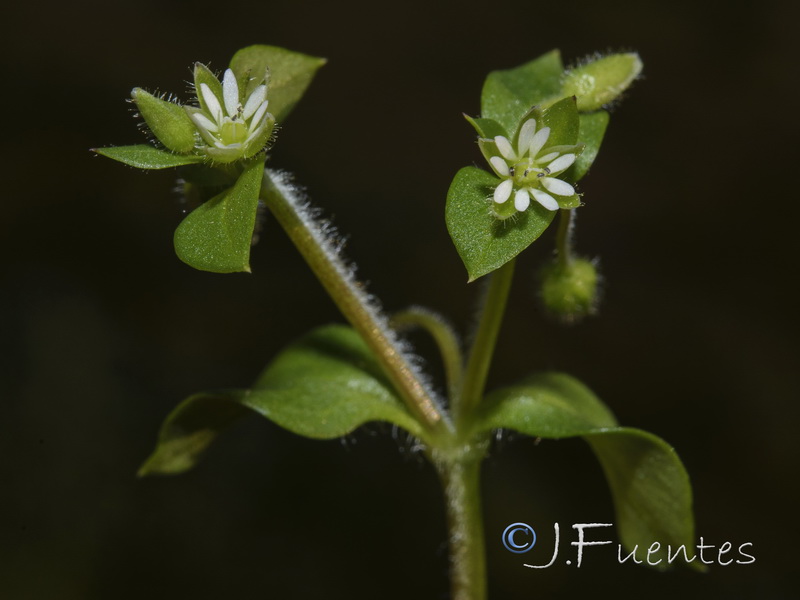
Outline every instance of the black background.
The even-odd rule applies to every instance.
[[[606,282],[600,316],[567,329],[543,318],[535,297],[534,273],[552,250],[552,231],[523,254],[490,385],[511,381],[534,369],[561,369],[579,376],[609,404],[623,423],[655,432],[676,447],[693,479],[698,533],[710,544],[753,542],[754,565],[715,567],[703,576],[681,569],[664,574],[617,563],[613,550],[588,549],[584,565],[531,571],[522,562],[543,562],[553,521],[566,530],[575,522],[613,522],[613,511],[599,467],[584,443],[504,439],[483,468],[490,598],[671,597],[789,598],[788,574],[796,559],[798,369],[796,144],[797,10],[789,1],[733,3],[499,2],[258,2],[19,3],[5,12],[3,37],[3,195],[0,222],[0,599],[257,598],[447,598],[444,511],[433,470],[373,425],[341,442],[303,440],[255,417],[219,441],[199,468],[181,477],[137,480],[133,474],[152,448],[160,421],[182,397],[201,389],[247,386],[281,346],[315,326],[341,320],[275,223],[268,220],[252,259],[253,275],[217,275],[192,271],[174,256],[170,239],[183,211],[169,172],[144,173],[92,155],[88,147],[142,142],[125,100],[133,86],[176,93],[185,100],[191,62],[201,60],[220,70],[238,47],[266,42],[330,59],[281,131],[271,164],[291,170],[349,238],[348,252],[389,311],[415,303],[433,306],[467,331],[480,284],[469,285],[443,224],[444,195],[459,167],[482,162],[462,113],[478,114],[480,88],[487,71],[518,65],[558,46],[569,63],[595,51],[637,49],[645,64],[644,75],[614,115],[600,158],[583,184],[577,236],[578,251],[600,259]],[[500,531],[513,521],[528,521],[540,531],[543,546],[521,558],[500,547]]]

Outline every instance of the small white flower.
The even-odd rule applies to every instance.
[[[501,156],[493,156],[488,160],[496,174],[503,180],[494,190],[493,199],[498,206],[505,203],[513,196],[513,203],[516,211],[524,211],[530,206],[531,198],[550,211],[555,211],[560,207],[553,195],[565,197],[576,195],[572,185],[556,177],[570,167],[576,159],[580,146],[555,146],[545,147],[550,136],[550,127],[538,128],[534,118],[526,120],[520,129],[516,149],[505,136],[496,136],[493,140]]]
[[[267,142],[274,126],[274,117],[267,111],[268,105],[266,84],[258,85],[244,102],[236,77],[231,69],[227,69],[223,76],[220,98],[206,83],[200,83],[197,93],[201,108],[187,107],[187,112],[206,144],[203,149],[211,158],[220,162],[231,162],[240,158],[248,158],[259,152]]]

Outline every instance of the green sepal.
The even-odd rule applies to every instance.
[[[537,130],[540,122],[551,129],[550,135],[545,145],[545,149],[555,146],[577,145],[580,131],[580,121],[575,98],[567,97],[553,104],[545,110],[534,110],[530,115],[537,120]],[[519,132],[516,133],[515,138],[515,142]]]
[[[464,114],[464,118],[471,124],[480,138],[491,139],[497,136],[503,136],[508,137],[508,134],[498,122],[487,118],[474,118]]]
[[[666,546],[685,545],[690,554],[694,544],[694,526],[691,488],[688,476],[674,449],[658,437],[638,429],[619,427],[611,411],[584,385],[572,377],[559,373],[545,373],[532,376],[513,386],[497,390],[488,395],[476,414],[476,432],[498,429],[511,429],[534,437],[557,439],[581,436],[589,443],[601,464],[611,490],[616,512],[616,525],[622,545],[630,552],[638,545],[640,555],[656,541],[661,544],[661,550],[650,555],[653,562],[662,557],[660,567],[666,567]]]
[[[561,196],[554,194],[550,195],[558,202],[559,208],[564,209],[573,209],[581,206],[582,202],[579,195],[575,194],[571,196]],[[563,179],[561,175],[559,175],[558,178]]]
[[[139,145],[91,149],[96,153],[134,167],[144,169],[163,169],[199,163],[203,162],[204,158],[198,155],[180,155],[156,148],[150,145],[143,144]]]
[[[338,324],[317,329],[283,350],[262,373],[251,390],[231,390],[193,395],[180,404],[166,419],[161,429],[156,449],[139,471],[139,475],[179,473],[193,467],[220,433],[241,417],[255,411],[284,428],[297,434],[314,439],[333,439],[349,433],[365,423],[373,421],[389,422],[402,427],[417,437],[424,438],[424,430],[405,408],[385,376],[377,360],[361,338],[353,329]]]
[[[194,149],[196,129],[182,106],[159,98],[140,88],[134,88],[130,94],[150,130],[163,145],[171,151],[183,154],[189,153]]]
[[[195,92],[201,109],[209,116],[211,113],[201,91],[201,84],[206,84],[217,98],[222,103],[223,94],[221,81],[217,77],[209,68],[200,62],[196,62],[194,68],[194,78]]]
[[[609,120],[609,114],[602,110],[592,113],[583,113],[579,114],[580,126],[579,141],[584,145],[584,149],[578,156],[572,166],[559,177],[574,183],[583,178],[597,157]]]
[[[540,236],[553,220],[555,213],[547,210],[537,202],[532,202],[528,209],[502,221],[493,215],[491,195],[501,180],[494,175],[475,167],[465,167],[456,174],[448,192],[445,213],[448,231],[467,270],[470,282],[497,269],[513,258]]]
[[[176,254],[182,261],[196,269],[220,273],[241,272],[250,272],[249,259],[264,165],[264,157],[248,165],[231,188],[219,194],[198,207],[183,220],[175,231],[174,242]]]
[[[238,78],[253,76],[258,78],[268,71],[270,76],[268,91],[269,109],[279,123],[283,121],[306,91],[318,69],[326,63],[325,59],[307,55],[272,46],[262,45],[254,45],[239,50],[231,60],[230,67]],[[247,96],[258,84],[258,79],[251,80],[245,93]]]
[[[563,79],[563,95],[574,95],[578,97],[578,110],[583,111],[591,111],[596,110],[608,104],[620,96],[640,74],[642,69],[642,62],[637,53],[623,53],[610,55],[584,64],[566,72]]]
[[[534,106],[558,96],[564,96],[561,92],[561,80],[564,68],[558,50],[554,50],[530,62],[512,69],[493,71],[487,76],[481,93],[481,117],[496,120],[508,132],[515,131],[523,116]]]

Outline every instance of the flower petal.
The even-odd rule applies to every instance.
[[[530,189],[531,192],[535,200],[545,208],[548,210],[553,211],[558,210],[559,208],[558,202],[550,195],[540,190],[536,189]]]
[[[515,194],[514,201],[514,205],[517,211],[524,211],[529,207],[530,203],[530,197],[526,189],[519,189]]]
[[[227,69],[224,74],[223,79],[223,97],[225,106],[227,113],[231,118],[236,117],[240,103],[239,102],[239,90],[235,75],[231,69]]]
[[[511,160],[516,160],[517,157],[513,149],[511,144],[507,138],[503,136],[496,136],[494,140],[498,150],[504,158]]]
[[[564,154],[547,165],[550,170],[551,174],[556,174],[567,169],[573,164],[576,159],[576,154]]]
[[[244,107],[242,116],[246,120],[250,118],[257,110],[266,99],[266,94],[267,90],[266,85],[259,85],[249,97]]]
[[[520,130],[517,146],[519,150],[519,155],[522,156],[529,149],[536,130],[536,121],[533,119],[528,119],[522,126]]]
[[[537,132],[533,137],[530,144],[530,156],[534,159],[540,150],[541,150],[548,139],[551,131],[549,127],[544,127]]]
[[[201,82],[201,91],[204,100],[208,108],[210,115],[218,124],[221,123],[223,115],[222,108],[218,99],[207,84]]]
[[[492,156],[490,160],[491,165],[497,174],[502,177],[508,177],[510,173],[509,168],[505,160],[498,156]]]
[[[259,107],[255,113],[250,123],[249,130],[251,132],[255,130],[264,120],[268,105],[268,101],[266,99]]]
[[[575,194],[574,188],[568,183],[558,179],[549,177],[543,177],[541,180],[543,186],[552,193],[561,196],[570,196]]]
[[[506,179],[497,186],[494,193],[494,202],[501,204],[506,202],[509,198],[511,194],[513,188],[513,184],[511,179]]]

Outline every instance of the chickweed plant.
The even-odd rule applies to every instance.
[[[674,450],[656,435],[619,424],[609,408],[576,378],[561,372],[537,372],[501,388],[485,390],[512,282],[516,257],[557,220],[555,257],[541,272],[541,296],[548,312],[570,324],[597,310],[598,276],[594,263],[572,252],[573,215],[586,201],[578,188],[598,154],[610,118],[607,110],[638,76],[643,65],[635,52],[596,57],[565,70],[557,50],[518,67],[489,73],[481,92],[481,116],[464,116],[475,132],[485,167],[465,166],[455,175],[443,201],[447,228],[471,281],[488,279],[470,345],[465,347],[445,318],[423,307],[388,316],[355,277],[355,266],[343,257],[329,224],[287,173],[267,166],[277,124],[281,126],[325,60],[272,46],[256,45],[239,50],[221,74],[199,63],[194,66],[194,98],[187,105],[134,88],[131,98],[152,135],[150,144],[97,148],[96,153],[141,169],[176,168],[183,191],[196,207],[178,226],[173,240],[177,256],[192,268],[217,273],[247,272],[259,206],[267,207],[350,325],[320,326],[289,345],[269,362],[250,388],[197,393],[184,400],[164,421],[155,450],[142,466],[139,475],[176,474],[192,468],[222,430],[253,412],[296,434],[315,439],[339,438],[368,422],[385,421],[406,431],[440,476],[448,523],[452,599],[483,600],[487,590],[479,474],[496,430],[509,430],[542,439],[584,438],[600,462],[613,498],[620,544],[628,550],[660,544],[647,558],[663,558],[669,547],[690,546],[695,542],[689,478]],[[433,387],[401,333],[414,327],[431,334],[446,367],[446,397]],[[465,165],[473,161],[469,148],[464,148]]]

